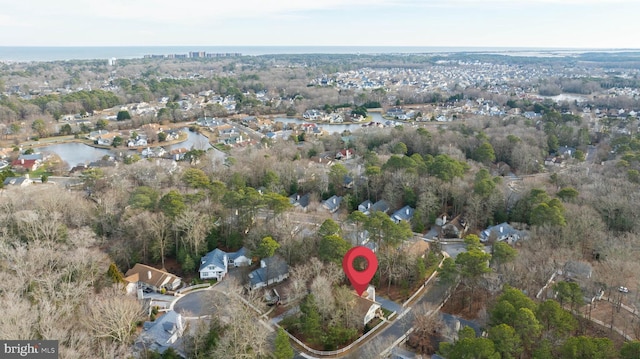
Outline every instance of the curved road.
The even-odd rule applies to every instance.
[[[189,293],[178,299],[176,301],[173,306],[173,310],[181,314],[186,317],[199,317],[211,315],[216,311],[213,305],[206,305],[212,301],[210,289],[203,290]]]

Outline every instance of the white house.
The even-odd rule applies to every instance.
[[[201,262],[199,270],[201,280],[202,279],[215,279],[219,281],[227,274],[229,261],[227,253],[221,250],[216,248],[201,258]]]
[[[244,247],[236,252],[228,253],[227,255],[228,261],[228,265],[236,267],[244,266],[248,266],[252,264],[252,260],[250,256],[249,251]]]
[[[382,317],[383,315],[381,308],[381,304],[375,301],[375,290],[373,286],[369,286],[366,292],[359,296],[354,293],[355,300],[354,309],[358,316],[363,318],[363,326],[370,322],[370,321],[376,317]]]

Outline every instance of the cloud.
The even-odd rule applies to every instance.
[[[201,0],[186,0],[178,2],[171,0],[112,0],[101,3],[100,8],[94,16],[107,19],[128,20],[136,20],[150,22],[191,23],[196,22],[232,19],[288,15],[299,13],[363,6],[371,7],[380,6],[392,6],[400,2],[396,0],[319,0],[311,1],[289,0],[266,1],[262,0],[245,0],[216,2]]]
[[[11,16],[3,14],[0,14],[0,29],[1,27],[14,28],[18,27],[22,28],[29,27],[32,25],[30,23],[23,21]]]

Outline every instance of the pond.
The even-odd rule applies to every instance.
[[[92,147],[81,143],[64,143],[37,148],[39,152],[47,152],[56,154],[69,165],[69,169],[78,165],[84,165],[100,159],[106,155],[112,156],[116,150],[119,154],[128,151],[124,147],[112,150]],[[168,151],[179,148],[208,150],[212,147],[206,137],[198,133],[192,132],[185,128],[183,131],[187,132],[188,137],[186,141],[180,143],[164,147]]]
[[[324,130],[330,133],[336,133],[340,134],[347,130],[352,132],[358,129],[363,129],[362,124],[358,123],[348,124],[341,124],[319,123],[315,123],[320,127]],[[275,122],[301,124],[314,123],[314,122],[296,118],[279,118],[274,119]],[[384,123],[386,121],[379,112],[370,112],[369,115],[370,119],[362,123],[375,122]]]

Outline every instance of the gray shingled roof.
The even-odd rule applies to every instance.
[[[221,250],[216,248],[201,258],[201,263],[199,271],[201,271],[210,265],[213,265],[219,268],[226,268],[225,264],[225,259],[224,257],[226,253]]]
[[[268,281],[278,277],[289,272],[289,267],[285,260],[281,256],[275,255],[264,259],[261,261],[264,262],[264,266],[250,273],[249,277],[251,285],[255,287],[257,285],[261,283],[268,283]]]
[[[343,197],[334,195],[333,196],[329,198],[325,201],[323,201],[323,206],[326,208],[331,212],[335,212],[339,207],[341,203]]]
[[[411,207],[407,205],[407,206],[404,207],[398,210],[393,214],[392,219],[393,219],[398,222],[401,221],[410,221],[413,216],[415,210]]]
[[[250,255],[248,250],[244,247],[242,247],[242,248],[235,252],[227,253],[228,259],[229,261],[234,260],[238,258],[239,257],[244,256],[248,258],[250,258]]]

